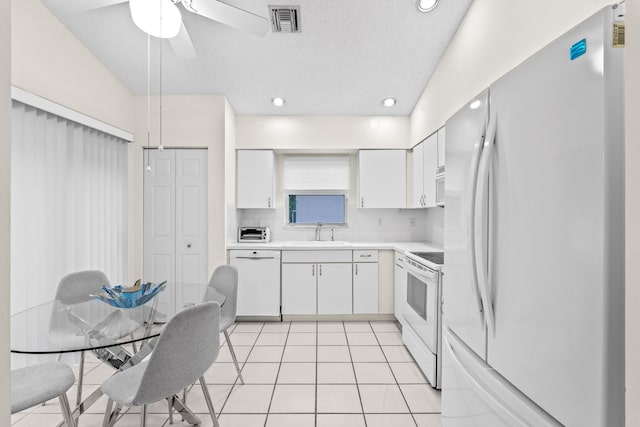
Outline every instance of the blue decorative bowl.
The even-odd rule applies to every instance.
[[[102,286],[104,293],[92,294],[89,296],[119,308],[131,308],[143,305],[154,297],[160,292],[165,289],[167,281],[156,284],[149,283],[139,284],[139,281],[134,287],[128,288],[124,288],[119,285],[112,287]]]

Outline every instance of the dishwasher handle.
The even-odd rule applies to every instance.
[[[233,259],[242,259],[257,260],[272,259],[276,259],[276,257],[272,256],[262,256],[258,257],[254,256],[238,256]]]

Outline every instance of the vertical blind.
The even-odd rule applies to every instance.
[[[11,279],[12,313],[53,299],[58,282],[65,275],[71,272],[89,269],[103,270],[113,283],[124,283],[127,267],[127,144],[124,140],[16,101],[12,103],[11,235]]]

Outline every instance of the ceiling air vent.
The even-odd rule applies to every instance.
[[[290,33],[301,32],[300,23],[300,6],[292,6],[288,5],[284,6],[277,6],[269,5],[273,33],[274,32]]]

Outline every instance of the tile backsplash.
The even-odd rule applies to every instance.
[[[331,240],[331,229],[333,229],[334,240],[364,242],[376,241],[380,242],[403,241],[428,241],[439,244],[443,242],[443,208],[432,208],[428,209],[349,209],[348,216],[348,225],[344,227],[323,226],[321,230],[321,240]],[[278,208],[274,210],[260,209],[237,209],[237,223],[241,226],[266,226],[271,228],[272,241],[315,240],[315,226],[285,226],[285,213],[283,208]]]

